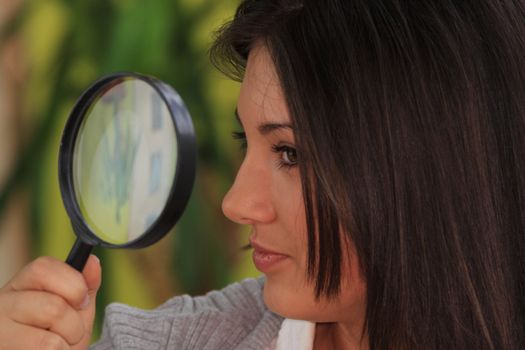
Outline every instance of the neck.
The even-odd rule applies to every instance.
[[[358,327],[342,324],[344,323],[317,323],[316,326],[313,350],[337,349],[354,350],[369,350],[368,340],[366,336],[362,336],[362,326]]]

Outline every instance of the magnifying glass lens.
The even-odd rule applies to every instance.
[[[177,138],[174,125],[167,106],[159,92],[149,84],[139,79],[129,78],[122,78],[94,97],[82,121],[74,147],[72,168],[74,190],[79,209],[86,223],[94,234],[104,241],[113,244],[125,244],[136,239],[146,232],[157,219],[166,205],[176,172],[177,156]]]

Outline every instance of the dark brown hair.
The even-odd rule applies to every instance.
[[[240,80],[251,48],[259,40],[268,47],[277,70],[294,126],[306,206],[309,248],[309,276],[315,283],[318,296],[335,297],[340,290],[341,269],[342,239],[347,237],[355,246],[367,288],[366,332],[372,349],[525,349],[525,5],[523,0],[402,1],[342,0],[313,1],[243,0],[233,20],[220,29],[211,53],[214,64]]]

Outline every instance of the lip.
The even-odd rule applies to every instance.
[[[255,266],[258,270],[264,273],[270,272],[280,263],[288,258],[289,256],[274,251],[270,249],[264,247],[255,241],[250,239],[250,244],[253,248],[252,259]]]

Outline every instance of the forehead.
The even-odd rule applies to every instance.
[[[270,54],[264,45],[257,44],[250,52],[243,81],[241,85],[238,107],[240,117],[244,119],[248,118],[263,121],[271,120],[274,121],[289,121],[286,105],[279,80],[273,63]]]

